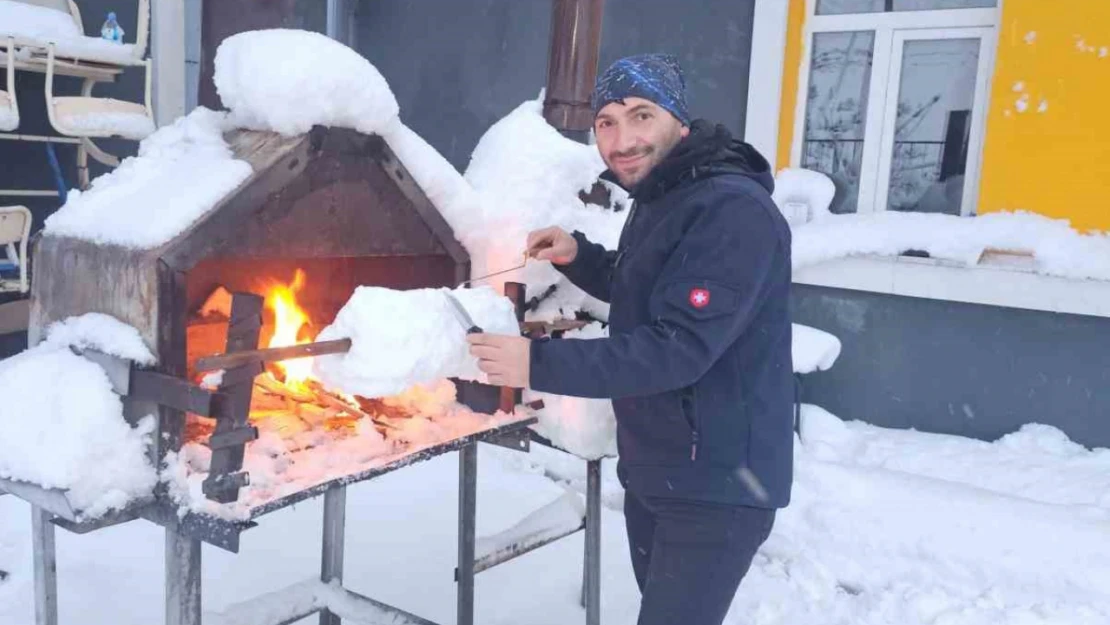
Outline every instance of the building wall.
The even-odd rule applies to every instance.
[[[197,93],[198,104],[211,109],[223,109],[222,104],[213,82],[214,60],[220,43],[229,36],[245,31],[275,28],[301,29],[324,33],[326,29],[326,0],[201,0],[200,16],[201,32],[201,44]],[[275,58],[274,62],[280,64],[281,58]],[[191,10],[195,19],[196,8]]]
[[[1110,2],[1083,0],[1007,0],[1003,1],[998,53],[988,116],[979,213],[1021,209],[1070,220],[1075,228],[1110,230],[1110,202],[1106,201],[1110,182],[1110,116],[1107,105],[1110,100]],[[1027,97],[1025,112],[1019,110],[1019,99]]]
[[[458,168],[464,169],[479,138],[490,126],[525,100],[535,99],[545,85],[550,26],[551,3],[547,0],[480,0],[458,1],[362,0],[356,12],[358,49],[385,75],[400,103],[402,119]],[[745,115],[754,0],[701,0],[697,10],[677,10],[674,0],[606,0],[601,55],[602,68],[623,55],[649,51],[667,51],[678,55],[686,71],[692,114],[723,122],[736,133],[742,135]],[[435,36],[416,35],[433,32]]]
[[[993,440],[1028,423],[1050,424],[1063,430],[1072,440],[1087,446],[1110,447],[1110,319],[920,299],[794,284],[794,321],[834,333],[844,344],[840,358],[829,371],[804,376],[802,401],[817,404],[844,418],[857,419],[885,427],[910,428]]]

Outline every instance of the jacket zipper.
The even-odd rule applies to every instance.
[[[618,243],[618,253],[614,262],[614,268],[619,267],[627,252],[630,246],[630,238],[633,232],[634,221],[637,215],[638,209],[640,203],[634,200],[620,237]]]
[[[700,437],[699,429],[697,425],[696,410],[694,403],[694,392],[693,388],[688,388],[683,391],[682,402],[683,413],[691,430],[691,462],[696,462]]]

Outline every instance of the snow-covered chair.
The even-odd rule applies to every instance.
[[[9,53],[6,57],[6,90],[0,90],[0,131],[8,131],[15,130],[19,125],[19,110],[15,87],[15,56]],[[14,38],[8,38],[7,45],[9,50],[14,48]]]
[[[103,138],[114,136],[139,141],[154,132],[155,126],[151,104],[151,63],[145,60],[145,94],[143,104],[109,98],[92,97],[90,93],[79,96],[57,97],[53,95],[53,88],[56,50],[54,44],[49,44],[47,74],[45,86],[47,110],[51,125],[61,134],[74,137]]]
[[[138,0],[137,30],[134,43],[119,43],[85,35],[79,9],[73,0],[0,0],[0,36],[9,35],[10,43],[0,45],[7,48],[8,60],[15,56],[22,68],[46,74],[46,107],[52,126],[63,135],[85,138],[121,137],[139,141],[156,130],[151,105],[151,62],[146,56],[150,14],[149,0]],[[144,102],[137,103],[91,96],[96,80],[86,79],[80,96],[55,97],[53,91],[55,74],[79,75],[82,68],[92,67],[119,69],[141,66],[145,74]],[[89,144],[89,151],[97,159],[112,165],[119,162]]]
[[[21,206],[0,207],[0,245],[5,247],[7,258],[7,263],[0,262],[0,268],[17,268],[19,273],[18,279],[7,279],[0,276],[0,292],[18,291],[25,294],[29,289],[27,266],[27,249],[32,221],[32,214],[26,207]]]
[[[775,188],[772,198],[782,212],[791,226],[795,226],[830,215],[829,208],[835,196],[836,188],[832,180],[823,173],[801,168],[787,168],[780,171],[775,178]]]

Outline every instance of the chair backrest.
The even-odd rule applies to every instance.
[[[32,216],[27,208],[19,206],[0,207],[0,245],[22,241],[28,233]]]
[[[63,13],[70,14],[69,0],[15,0],[13,1],[25,4],[34,5],[63,12]]]

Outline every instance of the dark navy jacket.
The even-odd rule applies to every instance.
[[[644,496],[662,496],[769,508],[784,507],[789,502],[792,471],[794,397],[789,306],[791,271],[789,227],[769,196],[774,184],[767,162],[752,146],[733,140],[725,128],[697,120],[684,140],[631,192],[635,201],[616,252],[608,251],[575,232],[580,247],[574,262],[559,269],[588,293],[611,304],[609,338],[590,340],[561,339],[532,342],[530,388],[555,394],[612,399],[618,425],[619,477],[628,490]]]

